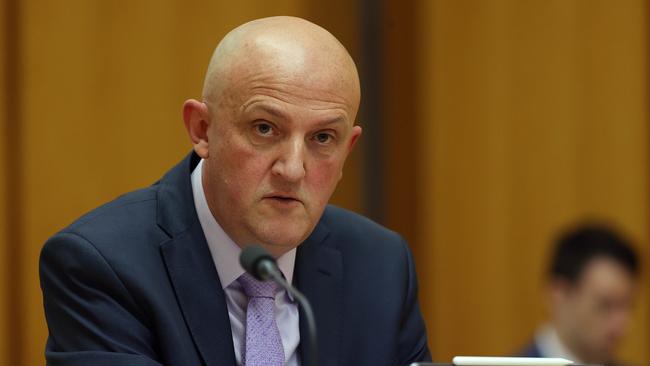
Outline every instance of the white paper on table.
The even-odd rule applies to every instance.
[[[453,358],[453,364],[459,366],[523,366],[527,365],[544,366],[565,366],[574,364],[572,361],[560,358],[541,358],[519,357],[486,357],[464,356],[457,356]]]

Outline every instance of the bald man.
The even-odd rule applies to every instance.
[[[417,285],[411,253],[402,237],[363,217],[327,204],[341,176],[344,162],[362,131],[354,124],[359,104],[360,90],[356,66],[344,47],[325,29],[299,18],[275,17],[249,22],[230,32],[217,46],[207,71],[201,100],[186,100],[182,115],[194,151],[153,186],[125,195],[93,211],[49,239],[42,250],[40,268],[45,311],[49,329],[46,356],[49,365],[229,365],[307,365],[309,352],[305,321],[293,298],[271,284],[250,278],[238,264],[238,255],[246,245],[260,244],[276,257],[285,278],[303,291],[312,304],[316,318],[321,365],[402,365],[429,360],[425,328],[417,300]]]

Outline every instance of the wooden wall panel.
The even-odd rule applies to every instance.
[[[542,273],[554,234],[571,222],[587,217],[603,218],[620,226],[636,239],[645,254],[648,248],[648,198],[647,62],[646,47],[648,28],[644,1],[581,1],[545,0],[449,1],[441,0],[418,2],[419,82],[418,92],[419,200],[418,261],[422,286],[422,301],[430,332],[435,358],[445,360],[456,354],[510,354],[527,341],[544,312],[541,294]],[[648,293],[644,284],[630,336],[621,351],[624,358],[642,365],[648,357]]]
[[[381,146],[384,150],[384,183],[386,192],[385,201],[385,225],[397,231],[407,239],[417,258],[420,245],[416,242],[417,228],[422,223],[417,210],[420,194],[420,183],[418,179],[418,162],[420,158],[418,154],[416,139],[418,125],[417,102],[418,91],[416,89],[420,72],[416,66],[420,50],[417,43],[416,4],[413,0],[407,1],[387,1],[385,5],[381,24],[383,79],[381,113],[384,118]]]
[[[7,147],[8,139],[7,100],[7,51],[8,47],[7,42],[7,0],[0,0],[0,49],[4,51],[0,55],[0,153],[0,364],[9,364],[10,324],[9,326],[10,307],[9,303],[10,299],[7,295],[9,291],[10,282],[12,278],[9,265],[9,257],[10,253],[9,242],[8,223],[9,205],[8,201],[7,180],[9,176],[7,169],[8,151]]]

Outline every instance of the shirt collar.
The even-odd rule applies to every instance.
[[[558,357],[567,359],[572,361],[575,363],[582,363],[582,361],[571,352],[562,341],[559,336],[556,329],[550,325],[546,325],[538,330],[535,337],[536,342],[540,352],[543,357]]]
[[[225,232],[213,216],[208,206],[203,187],[202,180],[202,170],[203,160],[200,160],[191,175],[191,179],[194,203],[198,217],[209,247],[213,261],[217,270],[222,287],[224,289],[237,279],[245,272],[239,262],[239,257],[241,249]],[[288,282],[292,284],[296,252],[296,247],[289,251],[277,259],[278,266]]]

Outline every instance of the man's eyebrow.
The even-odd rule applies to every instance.
[[[331,117],[318,122],[319,125],[324,125],[322,126],[334,124],[345,123],[347,120],[347,118],[341,115],[337,116]]]
[[[289,117],[279,108],[271,104],[261,102],[253,101],[242,106],[242,108],[245,112],[249,112],[257,110],[261,110],[275,117],[285,119],[289,119]],[[348,119],[343,115],[338,115],[326,118],[316,123],[319,125],[329,125],[334,124],[345,123]]]
[[[286,115],[278,108],[272,105],[266,103],[262,103],[253,101],[243,105],[243,110],[246,112],[257,110],[261,110],[274,116],[280,118],[286,118]]]

